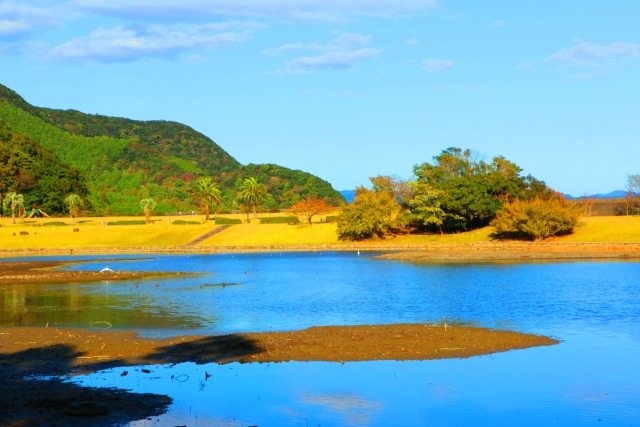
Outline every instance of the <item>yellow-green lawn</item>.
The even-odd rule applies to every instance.
[[[17,224],[11,224],[11,218],[0,218],[0,249],[91,248],[124,248],[160,246],[167,247],[184,245],[219,227],[210,221],[203,225],[203,215],[179,218],[155,217],[150,225],[105,225],[109,221],[133,220],[141,217],[119,218],[80,218],[77,224],[72,226],[69,218],[17,220]],[[261,224],[254,220],[249,223],[233,225],[199,243],[198,246],[228,247],[255,246],[344,244],[337,239],[335,223],[315,223],[311,225]],[[551,240],[555,242],[640,242],[640,216],[608,216],[604,217],[586,217],[581,219],[581,224],[572,235]],[[396,245],[434,243],[473,243],[489,241],[494,230],[491,226],[470,232],[448,235],[414,235],[400,236],[374,241],[378,245],[387,243]],[[199,222],[198,224],[176,225],[169,223],[176,219]],[[63,221],[66,226],[44,226],[44,223]],[[243,214],[236,217],[244,219]],[[29,232],[22,236],[20,232]],[[74,227],[80,231],[74,232]]]

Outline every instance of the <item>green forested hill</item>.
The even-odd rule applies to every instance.
[[[24,202],[26,208],[36,205],[46,212],[63,212],[63,200],[68,195],[74,193],[84,197],[88,194],[87,182],[82,172],[64,163],[52,152],[31,138],[17,133],[9,128],[4,122],[0,120],[0,197],[11,191],[15,191],[26,196]]]
[[[332,203],[337,204],[344,199],[326,181],[302,171],[296,171],[276,165],[242,165],[212,140],[185,125],[164,121],[137,121],[128,119],[86,114],[72,110],[57,110],[32,106],[12,90],[0,85],[0,118],[17,134],[28,136],[53,152],[63,161],[84,173],[88,181],[88,199],[96,214],[133,214],[139,212],[139,199],[153,196],[160,212],[192,211],[194,207],[189,192],[191,182],[202,176],[211,176],[223,191],[223,208],[233,209],[237,184],[243,177],[254,176],[269,189],[270,195],[265,202],[264,208],[286,208],[305,195],[315,195],[326,198]]]

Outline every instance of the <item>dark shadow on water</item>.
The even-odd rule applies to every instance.
[[[172,402],[171,398],[162,395],[134,393],[114,388],[91,388],[65,382],[59,379],[43,379],[36,376],[62,376],[71,371],[70,362],[80,355],[71,345],[54,345],[22,351],[18,353],[0,355],[0,425],[14,427],[21,426],[104,426],[123,425],[130,422],[163,414]],[[83,411],[89,415],[73,415],[79,411]],[[47,360],[56,360],[55,365],[48,363]],[[95,415],[90,414],[103,412],[107,414]]]
[[[125,360],[96,361],[83,364],[80,368],[73,365],[74,360],[84,355],[72,345],[64,344],[33,348],[10,354],[0,354],[0,426],[18,427],[47,425],[52,426],[104,426],[123,425],[130,422],[160,415],[166,412],[172,402],[171,398],[163,395],[135,393],[115,388],[92,388],[65,382],[57,378],[47,379],[41,377],[60,377],[75,372],[93,372],[114,367],[131,365],[194,362],[199,364],[228,362],[242,359],[262,351],[254,342],[238,335],[206,337],[192,342],[179,343],[161,347],[154,352],[133,362]],[[68,412],[80,402],[91,410],[92,406],[108,408],[108,413],[103,415],[83,416],[73,415]]]

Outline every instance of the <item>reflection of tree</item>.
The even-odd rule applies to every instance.
[[[88,328],[92,322],[101,321],[109,322],[115,328],[140,329],[177,329],[202,327],[206,319],[211,322],[212,316],[211,311],[201,316],[174,313],[166,303],[166,299],[156,297],[152,293],[155,289],[152,284],[145,282],[140,285],[141,289],[136,289],[140,294],[133,298],[125,298],[121,293],[105,294],[101,292],[87,293],[83,287],[67,286],[62,288],[48,289],[44,293],[41,285],[4,286],[0,288],[0,324],[7,326],[55,325],[65,327],[73,327]],[[184,307],[184,313],[196,313],[198,309],[206,310],[200,306]],[[42,307],[55,307],[55,310],[43,310]],[[101,284],[93,284],[95,288]],[[127,286],[135,287],[134,283]]]

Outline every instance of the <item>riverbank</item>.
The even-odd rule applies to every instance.
[[[183,254],[206,253],[230,253],[328,251],[362,252],[366,253],[383,252],[378,258],[385,259],[412,260],[456,260],[463,261],[486,260],[503,260],[600,259],[629,259],[640,258],[640,243],[592,242],[485,242],[463,243],[402,243],[393,239],[375,241],[342,243],[338,244],[290,244],[268,245],[218,246],[142,246],[120,247],[99,247],[0,249],[0,259],[6,258],[51,256],[134,254]]]

